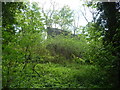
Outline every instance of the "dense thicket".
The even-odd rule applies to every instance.
[[[82,27],[76,27],[82,32],[76,35],[70,34],[66,35],[62,33],[58,35],[53,31],[54,37],[46,35],[47,30],[46,26],[52,27],[52,25],[57,28],[57,24],[61,29],[56,29],[59,30],[63,29],[67,32],[70,32],[73,21],[73,12],[68,6],[64,6],[61,10],[52,10],[55,12],[51,14],[51,18],[43,9],[38,7],[37,3],[31,3],[10,2],[2,3],[2,17],[3,21],[2,25],[3,41],[3,46],[2,68],[3,78],[2,76],[3,88],[109,88],[118,87],[119,81],[118,83],[119,57],[119,38],[120,34],[119,19],[119,14],[116,3],[98,3],[97,7],[99,12],[101,12],[99,17],[98,22],[89,22],[85,27],[81,28]],[[59,11],[61,13],[58,15]],[[113,13],[109,12],[112,11]]]
[[[120,39],[120,11],[119,13],[120,9],[120,2],[102,2],[104,3],[99,3],[98,6],[98,10],[103,13],[100,14],[99,20],[98,18],[98,23],[104,28],[104,32],[103,30],[105,36],[104,37],[104,45],[106,48],[107,49],[110,51],[112,51],[112,55],[118,57],[116,58],[118,59],[114,60],[113,65],[114,67],[110,69],[114,69],[115,70],[111,73],[115,73],[116,74],[115,78],[116,76],[116,82],[118,79],[118,81],[120,80],[119,77],[120,79],[119,75],[120,76],[119,72],[120,68],[119,69],[120,65],[120,42],[119,43]],[[119,82],[117,82],[116,84],[119,88]],[[112,47],[107,47],[110,45]]]

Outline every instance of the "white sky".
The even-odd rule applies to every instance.
[[[79,21],[79,25],[84,26],[88,23],[87,22],[83,16],[80,11],[80,8],[83,12],[84,10],[82,4],[83,4],[82,0],[29,0],[33,2],[38,2],[40,7],[41,7],[42,4],[43,6],[47,9],[45,10],[50,9],[50,3],[51,1],[55,1],[57,3],[56,8],[61,8],[65,5],[67,5],[72,9],[70,10],[75,10],[73,11],[78,12],[80,20]],[[91,14],[87,8],[86,11],[86,15],[88,20],[91,21],[92,17]],[[77,14],[77,13],[76,12],[76,14]]]

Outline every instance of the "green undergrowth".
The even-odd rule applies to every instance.
[[[10,71],[11,73],[9,78],[11,78],[11,82],[9,83],[11,88],[95,88],[104,87],[105,80],[105,76],[106,72],[100,69],[96,66],[92,65],[82,65],[74,63],[65,64],[61,65],[63,64],[47,63],[40,64],[42,63],[36,64],[32,63],[28,63],[24,69],[23,68],[24,64],[18,64],[16,68],[11,68],[12,71]],[[3,78],[3,84],[5,84],[6,83],[5,76]],[[34,66],[35,65],[34,71],[32,67],[33,66]]]

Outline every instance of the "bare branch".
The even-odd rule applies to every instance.
[[[89,23],[88,18],[87,20],[86,16],[82,10],[80,10],[81,13],[86,21]]]

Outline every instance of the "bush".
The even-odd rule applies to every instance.
[[[70,60],[74,58],[74,56],[81,58],[82,58],[82,53],[85,52],[85,46],[86,42],[85,41],[83,42],[80,40],[78,40],[74,38],[70,38],[69,36],[65,36],[59,35],[59,36],[54,37],[56,38],[52,38],[48,39],[48,43],[47,48],[53,56],[57,55],[67,58],[65,59],[70,59]]]

